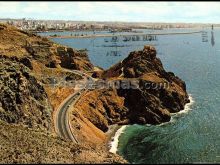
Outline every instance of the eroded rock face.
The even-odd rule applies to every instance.
[[[104,72],[103,76],[104,78],[115,77],[117,78],[119,76],[125,78],[123,79],[131,78],[135,79],[139,81],[139,86],[143,93],[147,93],[153,95],[159,99],[161,104],[165,108],[170,112],[177,112],[183,109],[185,104],[189,102],[188,95],[186,91],[186,86],[184,81],[183,81],[173,73],[165,71],[161,62],[159,58],[156,57],[156,51],[154,47],[146,45],[142,51],[135,51],[130,53],[128,57],[124,59],[121,63],[117,64],[108,70]]]
[[[98,137],[96,142],[93,137],[90,140],[94,142],[95,148],[88,144],[84,146],[85,138],[80,145],[75,145],[56,136],[55,135],[52,119],[52,108],[56,109],[64,98],[75,91],[66,87],[56,88],[54,94],[54,90],[46,85],[52,78],[45,79],[41,77],[42,74],[53,77],[58,75],[67,76],[65,81],[71,81],[77,79],[81,79],[81,77],[74,74],[70,74],[63,68],[76,69],[83,71],[91,71],[93,67],[89,60],[87,54],[55,43],[47,39],[28,32],[23,31],[11,26],[0,24],[0,139],[1,143],[0,145],[1,151],[0,158],[0,162],[5,163],[52,163],[50,162],[62,163],[126,163],[121,157],[108,153],[105,147],[101,146],[97,149],[97,143],[103,143],[105,136],[103,132],[88,122],[84,121],[84,117],[79,116],[75,117],[77,126],[80,122],[84,122],[86,128],[78,134],[84,133],[82,137],[89,137],[91,132]],[[91,114],[91,120],[101,129],[106,130],[106,126],[109,122],[105,119],[98,121]],[[105,107],[110,106],[111,101],[107,100]],[[59,47],[63,47],[64,51],[59,52]],[[44,87],[40,80],[44,83]],[[105,124],[98,124],[103,122]],[[93,133],[97,130],[97,133]]]
[[[80,52],[71,48],[62,47],[58,47],[57,50],[58,56],[59,56],[61,61],[60,65],[65,68],[78,70],[87,71],[91,71],[93,70],[93,66],[90,61],[87,54],[84,52]]]
[[[126,58],[121,62],[120,62],[104,72],[103,75],[104,78],[115,77],[119,77],[122,73],[123,70],[123,77],[126,78],[137,78],[143,75],[144,74],[152,72],[156,72],[159,74],[161,74],[165,72],[165,71],[159,58],[156,58],[156,51],[154,47],[150,46],[145,46],[143,50],[139,51],[135,51],[130,53],[127,58]]]
[[[89,97],[96,95],[99,101],[102,113],[104,117],[107,121],[97,121],[96,125],[104,131],[106,131],[103,127],[99,127],[99,125],[109,125],[118,123],[119,124],[132,124],[136,123],[141,124],[158,124],[169,121],[171,117],[170,114],[184,109],[185,104],[189,102],[188,93],[187,95],[185,82],[176,76],[171,72],[166,72],[159,58],[156,57],[156,51],[154,47],[150,46],[145,46],[143,50],[131,52],[125,59],[102,73],[101,77],[109,81],[118,81],[120,85],[116,88],[114,86],[112,90],[107,89],[90,91],[92,92],[86,97],[91,99],[84,100],[84,104],[88,104],[91,111],[97,111],[95,97]],[[135,88],[131,87],[125,87],[122,82],[127,82],[130,84],[135,83]],[[107,105],[115,105],[114,107],[104,105],[105,101],[108,97],[109,101]],[[117,113],[117,116],[113,116],[114,113]],[[81,109],[84,108],[82,103]],[[115,107],[122,107],[119,109]],[[119,100],[116,102],[113,100]]]
[[[43,64],[47,67],[52,68],[57,68],[61,67],[69,69],[74,69],[84,71],[93,71],[93,66],[90,61],[87,54],[85,52],[81,52],[65,46],[62,46],[51,41],[44,37],[38,36],[32,33],[20,30],[12,26],[0,24],[0,54],[11,56],[15,56],[18,58],[28,57],[30,61],[35,60]]]
[[[98,128],[105,132],[108,130],[108,126],[112,124],[119,123],[123,122],[123,121],[127,123],[127,117],[126,117],[128,112],[127,108],[124,105],[124,98],[119,96],[118,95],[116,89],[107,89],[109,90],[103,89],[98,89],[100,90],[89,91],[80,99],[76,106],[76,107],[83,115],[85,117]]]
[[[0,119],[9,123],[18,123],[26,125],[31,128],[40,128],[49,130],[51,126],[51,108],[47,101],[47,96],[45,91],[43,87],[29,72],[29,68],[24,65],[20,62],[19,63],[17,58],[9,58],[1,55],[0,62],[0,104]],[[25,64],[30,65],[27,59],[22,60]]]

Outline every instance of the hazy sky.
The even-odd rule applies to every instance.
[[[0,2],[0,18],[23,18],[46,19],[74,20],[97,21],[119,21],[152,22],[189,22],[220,23],[220,2],[100,2],[95,2]]]

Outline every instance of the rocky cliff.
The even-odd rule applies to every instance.
[[[145,46],[143,50],[132,52],[122,61],[101,73],[94,73],[95,76],[104,79],[106,84],[117,84],[107,89],[96,89],[89,92],[83,97],[79,103],[78,109],[93,123],[104,132],[108,130],[108,126],[114,124],[132,124],[136,123],[141,124],[158,124],[169,121],[171,117],[170,113],[178,112],[184,109],[184,105],[189,102],[188,96],[185,83],[171,72],[166,72],[159,58],[156,57],[156,49],[151,46]]]
[[[87,54],[71,48],[64,46],[60,45],[49,40],[47,38],[41,37],[31,33],[19,30],[11,26],[0,24],[0,54],[11,56],[15,56],[19,58],[23,57],[27,57],[32,60],[36,60],[41,63],[42,63],[46,66],[51,68],[55,68],[60,66],[64,68],[71,69],[86,71],[93,71],[93,66],[90,62]]]
[[[153,96],[157,97],[161,104],[163,108],[167,109],[170,112],[174,113],[184,109],[184,105],[189,102],[188,95],[186,89],[186,85],[184,81],[183,81],[172,72],[166,72],[164,69],[160,59],[156,57],[156,49],[151,46],[145,46],[143,50],[139,51],[130,52],[129,56],[122,61],[103,73],[102,77],[107,78],[115,77],[132,78],[138,80],[139,84],[139,89],[145,93],[151,94]]]
[[[0,94],[0,119],[8,123],[23,124],[31,128],[42,128],[47,130],[51,129],[51,115],[52,109],[48,101],[48,98],[43,86],[41,84],[30,72],[30,69],[23,64],[26,59],[19,59],[16,57],[9,57],[0,55],[0,89],[1,87]]]
[[[74,69],[84,71],[93,71],[93,66],[90,62],[87,54],[83,52],[52,42],[47,39],[28,32],[19,30],[11,26],[0,24],[0,113],[0,137],[1,141],[0,148],[0,163],[89,163],[120,163],[127,162],[119,156],[111,154],[102,148],[92,147],[87,144],[82,143],[78,145],[70,142],[65,139],[61,139],[55,132],[54,127],[53,114],[61,102],[75,91],[72,87],[52,86],[49,85],[54,78],[63,78],[65,75],[65,81],[68,81],[81,79],[81,76],[76,75],[68,71]],[[88,136],[87,132],[83,136]]]
[[[0,118],[1,119],[10,123],[20,123],[32,127],[46,128],[47,129],[53,128],[52,115],[55,107],[53,106],[57,101],[52,100],[51,96],[52,90],[58,90],[54,88],[52,89],[44,85],[49,81],[44,77],[48,76],[53,77],[62,76],[66,76],[66,78],[79,79],[73,75],[67,75],[65,69],[73,69],[85,71],[89,71],[93,70],[93,66],[90,62],[87,54],[55,43],[47,39],[28,32],[19,30],[10,25],[0,24],[0,60],[1,66],[0,75],[1,73],[0,82],[1,87],[0,108],[1,109]],[[65,88],[65,93],[69,93],[74,90]],[[61,97],[59,100],[62,101]]]
[[[166,72],[159,58],[156,57],[156,51],[154,47],[149,46],[145,46],[143,50],[131,52],[124,60],[106,70],[96,69],[90,62],[87,54],[71,48],[57,44],[47,39],[28,32],[22,31],[7,25],[0,24],[0,104],[0,136],[2,140],[0,147],[1,152],[0,160],[1,164],[7,162],[12,163],[21,162],[34,163],[38,162],[83,163],[125,163],[126,161],[115,155],[110,154],[107,150],[106,144],[109,139],[106,132],[108,131],[110,125],[117,124],[159,124],[170,120],[170,113],[177,112],[183,109],[185,104],[189,101],[185,83],[171,72]],[[74,145],[64,139],[59,138],[54,132],[53,115],[57,108],[64,99],[74,92],[75,89],[70,87],[52,87],[47,84],[55,77],[60,77],[67,76],[65,81],[81,79],[68,71],[72,69],[76,69],[83,72],[94,71],[93,76],[97,78],[95,89],[90,89],[82,95],[75,106],[71,107],[70,123],[75,135],[80,143],[79,145]],[[34,160],[32,155],[37,153],[37,157]],[[26,148],[21,148],[23,143]],[[105,83],[105,87],[99,87]],[[15,138],[16,133],[20,135]],[[45,78],[45,75],[50,77]]]

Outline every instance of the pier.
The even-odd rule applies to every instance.
[[[193,32],[175,32],[171,33],[173,32],[163,33],[137,33],[133,34],[135,33],[127,34],[93,34],[89,35],[73,36],[74,35],[66,36],[61,36],[57,35],[53,36],[46,36],[44,37],[51,38],[59,38],[63,39],[68,38],[90,38],[105,37],[110,37],[119,36],[117,37],[122,36],[122,37],[129,36],[135,36],[133,35],[137,36],[150,35],[181,35],[188,34],[201,33],[201,31],[195,31]]]

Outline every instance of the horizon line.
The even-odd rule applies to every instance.
[[[170,24],[179,24],[177,23],[182,24],[180,23],[185,24],[220,24],[220,23],[206,22],[164,22],[166,21],[156,22],[157,21],[153,22],[152,21],[150,22],[142,22],[138,21],[140,22],[136,21],[138,22],[134,21],[117,21],[119,20],[113,21],[107,21],[103,20],[103,21],[98,20],[100,21],[92,20],[93,21],[89,20],[91,21],[85,20],[75,20],[59,19],[44,19],[32,18],[24,17],[22,18],[0,18],[0,20],[8,20],[6,19],[17,20],[25,19],[29,20],[44,21],[65,21],[80,22],[99,22],[97,23],[101,22],[118,23],[116,22],[121,23],[162,23],[167,24],[165,23]]]

